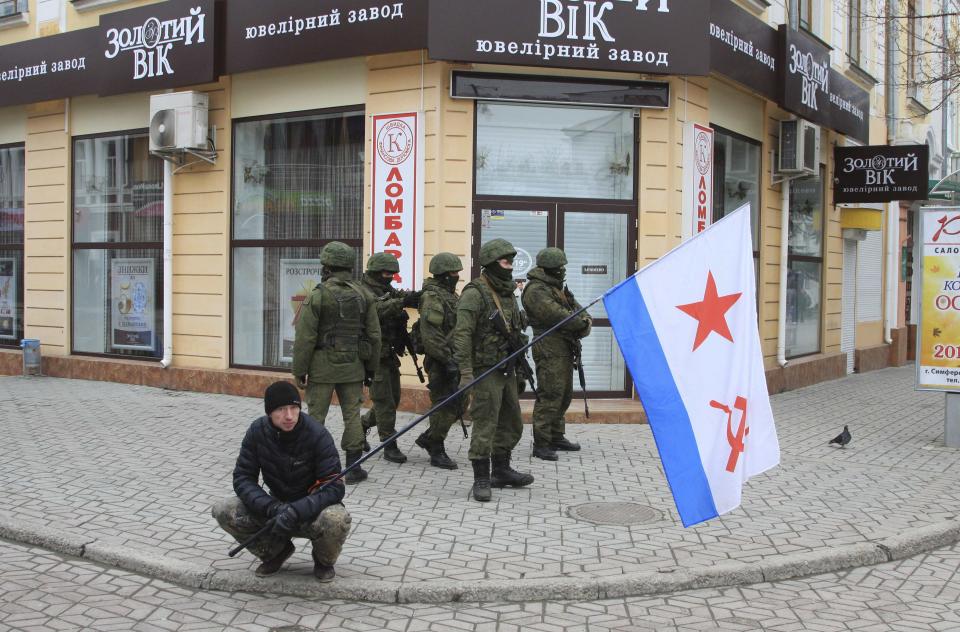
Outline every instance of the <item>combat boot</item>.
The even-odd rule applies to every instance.
[[[429,436],[429,431],[424,431],[415,441],[416,444],[427,452],[430,456],[430,465],[436,467],[451,470],[459,469],[457,465],[446,453],[443,443],[432,441]]]
[[[396,444],[396,440],[386,445],[383,451],[384,459],[393,463],[402,464],[407,461],[407,457],[399,449]]]
[[[355,484],[367,480],[369,474],[361,467],[357,467],[346,474],[343,478],[346,484]],[[346,452],[346,464],[348,467],[361,458],[363,452]]]
[[[490,486],[495,488],[512,487],[523,487],[529,485],[534,482],[534,478],[531,474],[518,472],[514,470],[510,467],[510,461],[511,457],[509,453],[505,455],[494,455],[492,458],[492,465]]]
[[[474,472],[474,483],[471,490],[474,500],[481,502],[487,502],[492,499],[490,469],[490,459],[471,459]]]
[[[551,448],[556,451],[578,451],[582,448],[579,443],[569,441],[568,439],[561,435],[560,439],[554,439],[551,444]]]
[[[558,454],[548,445],[538,444],[535,443],[532,452],[532,456],[543,460],[552,461],[558,461]]]

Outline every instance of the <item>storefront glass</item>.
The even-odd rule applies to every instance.
[[[786,356],[790,358],[819,352],[822,310],[823,238],[824,223],[823,206],[823,168],[818,177],[790,181],[789,237],[786,319]]]
[[[163,212],[163,168],[161,159],[150,156],[146,132],[132,132],[117,135],[77,138],[73,142],[73,352],[154,358],[161,357],[163,344],[162,226]]]
[[[25,174],[23,145],[0,146],[0,346],[16,346],[23,337],[23,280],[24,200]]]
[[[634,195],[634,124],[631,110],[486,102],[479,102],[477,106],[476,175],[476,195],[623,200],[632,200]]]
[[[714,146],[714,222],[747,203],[751,205],[751,221],[755,258],[758,253],[759,235],[761,158],[761,147],[760,143],[715,127]]]
[[[363,232],[364,113],[349,111],[238,121],[234,127],[232,291],[232,365],[239,366],[286,368],[290,367],[294,329],[302,302],[320,279],[319,253],[328,241],[339,240],[357,248],[357,272],[360,268]]]

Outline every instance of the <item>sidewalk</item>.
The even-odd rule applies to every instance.
[[[529,427],[515,454],[515,464],[538,478],[530,489],[494,491],[494,503],[480,504],[467,499],[472,475],[466,455],[468,445],[455,425],[447,449],[461,467],[453,473],[432,468],[410,434],[399,441],[411,460],[400,466],[374,458],[369,481],[349,488],[346,504],[355,522],[331,585],[313,582],[309,550],[303,541],[283,572],[270,579],[254,578],[252,555],[225,556],[233,542],[210,518],[209,505],[231,491],[231,472],[245,427],[263,410],[260,400],[53,378],[0,378],[0,418],[5,446],[0,456],[0,537],[33,544],[195,587],[388,602],[414,602],[602,598],[782,579],[898,559],[960,540],[960,451],[942,447],[943,394],[913,392],[913,366],[854,376],[773,397],[782,453],[782,466],[746,485],[743,506],[720,519],[686,530],[679,523],[647,425],[572,425],[567,433],[584,447],[553,464],[530,458]],[[601,507],[600,521],[636,520],[635,525],[597,524],[574,517],[586,503],[634,503]],[[826,444],[848,423],[854,439],[843,451]],[[327,425],[339,439],[341,422],[334,409]]]

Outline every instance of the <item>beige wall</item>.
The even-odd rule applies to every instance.
[[[71,123],[71,135],[78,136],[131,130],[148,129],[150,120],[149,109],[150,96],[147,92],[107,97],[85,96],[72,98],[69,102]]]
[[[24,142],[27,135],[27,115],[26,108],[21,106],[13,106],[11,107],[0,108],[0,145],[5,144]]]
[[[367,66],[364,58],[354,58],[335,61],[301,65],[239,74],[232,77],[232,118],[241,118],[271,114],[347,106],[361,105],[365,102],[367,94]]]

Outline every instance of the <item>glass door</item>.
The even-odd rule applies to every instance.
[[[534,266],[537,253],[545,247],[556,246],[565,250],[568,259],[567,283],[582,305],[592,300],[633,272],[636,260],[634,211],[628,208],[593,204],[559,204],[549,203],[485,201],[474,205],[474,277],[480,273],[476,258],[480,245],[494,238],[502,238],[511,242],[518,251],[514,266],[514,279],[518,281],[518,292],[528,273]],[[583,356],[588,394],[601,397],[630,397],[625,364],[615,340],[601,301],[588,310],[594,321],[593,333],[583,341]],[[579,381],[574,378],[574,390],[581,391]]]

